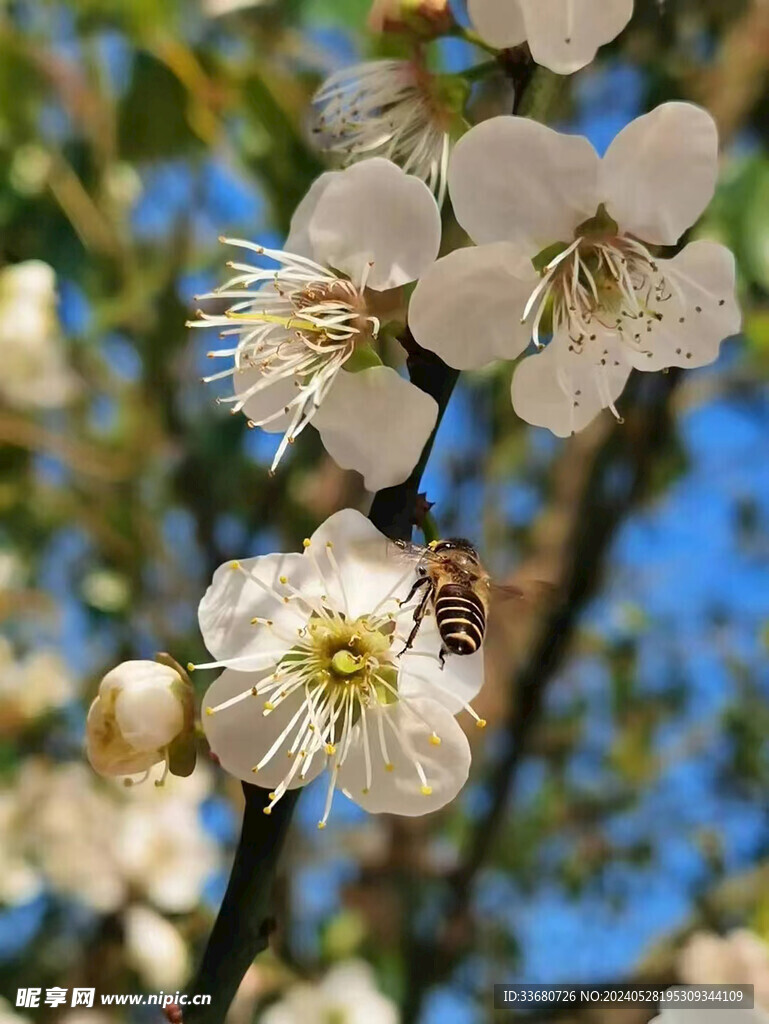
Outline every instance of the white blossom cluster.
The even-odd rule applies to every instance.
[[[209,356],[221,366],[207,380],[227,380],[232,390],[219,400],[256,428],[280,435],[271,469],[310,424],[340,467],[357,470],[371,491],[398,485],[410,476],[436,426],[439,405],[385,360],[407,327],[418,344],[458,371],[522,357],[512,377],[512,405],[520,418],[565,437],[584,429],[606,408],[619,419],[618,401],[631,372],[702,366],[717,359],[721,342],[740,329],[733,255],[718,243],[698,239],[678,248],[715,194],[719,160],[717,127],[708,111],[686,102],[667,102],[624,127],[601,159],[586,138],[562,133],[523,116],[497,116],[470,127],[466,120],[470,76],[436,74],[426,65],[424,33],[441,34],[451,13],[443,0],[376,0],[371,24],[421,32],[411,60],[370,61],[332,74],[314,97],[314,138],[343,167],[322,173],[296,209],[283,250],[240,239],[221,239],[233,249],[229,280],[200,299],[207,307],[190,326],[219,332]],[[458,793],[469,775],[470,746],[455,716],[468,711],[483,726],[470,704],[483,682],[483,652],[443,661],[436,617],[427,617],[408,647],[416,603],[402,603],[414,581],[414,566],[393,560],[386,538],[358,512],[347,509],[334,514],[305,541],[303,552],[232,560],[219,568],[199,608],[200,629],[213,661],[190,668],[223,670],[203,698],[202,726],[216,760],[234,776],[268,789],[267,815],[287,792],[327,773],[326,803],[318,825],[325,828],[337,788],[369,811],[417,815],[442,807]],[[191,686],[180,666],[162,657],[158,662],[127,662],[105,678],[89,715],[89,757],[102,774],[192,770]],[[475,38],[492,53],[526,45],[533,60],[559,75],[575,73],[621,32],[632,16],[633,0],[469,0]],[[451,251],[442,250],[442,203],[446,193],[468,244]]]
[[[337,71],[320,87],[315,98],[314,134],[321,149],[348,167],[321,175],[297,209],[283,252],[229,239],[250,260],[232,262],[231,280],[201,299],[231,302],[222,313],[203,312],[192,326],[219,328],[222,344],[209,354],[229,364],[206,380],[232,379],[233,395],[220,400],[247,417],[250,425],[281,434],[272,469],[310,422],[339,466],[360,472],[369,491],[401,483],[410,474],[436,424],[437,404],[384,363],[383,339],[409,327],[418,343],[457,369],[476,369],[496,360],[514,360],[532,346],[537,353],[522,360],[514,375],[511,398],[518,417],[564,437],[581,430],[604,408],[618,416],[617,403],[631,371],[700,366],[716,360],[721,341],[740,330],[733,256],[719,244],[699,240],[671,253],[713,197],[718,171],[718,135],[712,116],[692,103],[667,102],[622,130],[601,160],[586,138],[564,135],[525,117],[499,116],[468,128],[465,108],[470,86],[461,75],[435,74],[424,62],[424,46],[417,46],[412,60],[376,60]],[[527,43],[534,61],[559,74],[571,74],[591,62],[599,47],[615,38],[632,18],[633,0],[470,0],[469,15],[485,47],[502,51]],[[438,17],[445,3],[389,0],[375,4],[376,24]],[[441,239],[440,205],[446,192],[471,244],[436,259]]]
[[[84,765],[72,762],[62,765],[40,757],[26,759],[16,780],[0,789],[0,902],[7,906],[27,905],[45,892],[86,907],[98,913],[119,915],[123,927],[127,960],[150,988],[178,987],[187,980],[192,963],[186,939],[168,916],[188,914],[198,908],[205,885],[223,866],[222,849],[204,828],[199,809],[212,790],[212,771],[202,763],[188,780],[172,779],[160,790],[103,783]]]

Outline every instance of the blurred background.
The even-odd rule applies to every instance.
[[[769,670],[769,3],[765,0],[637,0],[632,26],[585,71],[561,83],[549,123],[588,135],[601,152],[623,124],[662,100],[684,98],[707,105],[719,123],[724,149],[721,190],[694,235],[721,239],[737,253],[746,329],[701,373],[644,375],[623,396],[624,426],[606,416],[568,443],[516,421],[509,404],[510,366],[463,377],[443,423],[424,484],[442,533],[470,536],[497,577],[557,582],[567,603],[499,616],[488,642],[489,681],[476,706],[490,727],[473,733],[472,782],[447,810],[420,820],[368,817],[339,794],[328,830],[315,830],[324,783],[303,793],[278,884],[279,927],[271,951],[248,974],[230,1018],[246,1024],[276,1001],[290,1020],[358,1024],[394,1005],[405,1024],[471,1024],[488,1020],[494,982],[751,981],[769,1001]],[[89,985],[104,993],[184,989],[221,900],[239,828],[241,789],[202,757],[193,778],[129,790],[94,776],[82,755],[85,714],[103,672],[120,660],[169,650],[181,662],[203,659],[195,611],[215,566],[229,558],[291,548],[344,504],[368,508],[360,477],[337,469],[309,430],[271,479],[267,471],[277,440],[226,414],[201,382],[208,339],[183,327],[198,294],[223,281],[221,232],[280,246],[294,207],[323,166],[306,126],[310,96],[328,72],[401,43],[374,39],[365,29],[368,0],[68,0],[2,0],[0,10],[0,987],[0,1021],[157,1019],[152,1010],[16,1009],[16,988]],[[454,38],[434,44],[435,63],[455,71],[485,58]],[[534,1020],[645,1021],[651,1012],[532,1012]],[[479,111],[509,104],[502,75],[475,99]]]

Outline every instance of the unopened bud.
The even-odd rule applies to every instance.
[[[454,19],[449,7],[449,0],[374,0],[368,19],[369,28],[375,32],[410,32],[429,38],[443,35],[449,32],[454,25]]]
[[[87,755],[94,769],[100,774],[108,776],[128,775],[146,771],[156,764],[165,762],[175,774],[188,775],[194,765],[194,713],[192,688],[184,671],[170,658],[161,654],[162,661],[137,660],[124,662],[109,672],[101,681],[98,694],[90,707],[86,728]],[[189,757],[192,744],[192,765]]]

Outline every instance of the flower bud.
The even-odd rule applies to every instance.
[[[146,772],[155,764],[164,762],[175,775],[188,775],[194,766],[193,712],[193,691],[185,672],[169,656],[159,655],[157,661],[126,661],[110,671],[101,681],[98,694],[90,708],[86,726],[87,754],[93,768],[101,775],[116,776]]]
[[[447,0],[374,0],[368,19],[369,28],[376,32],[413,32],[426,37],[434,37],[448,33],[454,25],[454,20]]]

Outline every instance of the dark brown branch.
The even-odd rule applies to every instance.
[[[263,812],[270,799],[267,789],[243,783],[246,802],[241,836],[226,892],[192,989],[192,993],[212,996],[211,1006],[190,1006],[184,1013],[184,1021],[193,1024],[221,1024],[246,972],[256,956],[267,947],[272,924],[270,905],[273,879],[300,790],[291,790],[276,804],[269,816]]]
[[[269,910],[275,873],[300,790],[288,791],[268,816],[262,812],[269,800],[268,790],[244,783],[246,806],[242,832],[226,893],[192,988],[193,993],[212,995],[212,1005],[191,1007],[183,1013],[185,1024],[221,1024],[243,977],[255,957],[267,947],[271,920]],[[370,515],[371,521],[391,539],[408,539],[411,535],[420,483],[442,417],[458,377],[458,372],[449,368],[437,357],[418,346],[409,335],[404,343],[409,346],[408,367],[412,382],[434,397],[440,408],[437,423],[417,466],[404,484],[380,492],[375,496]]]
[[[435,399],[439,410],[435,428],[424,449],[419,462],[404,483],[378,492],[372,504],[369,517],[375,526],[394,540],[410,540],[417,513],[417,501],[422,477],[431,453],[442,418],[459,376],[459,372],[449,367],[436,355],[418,345],[408,330],[401,342],[408,352],[407,363],[411,382]]]

